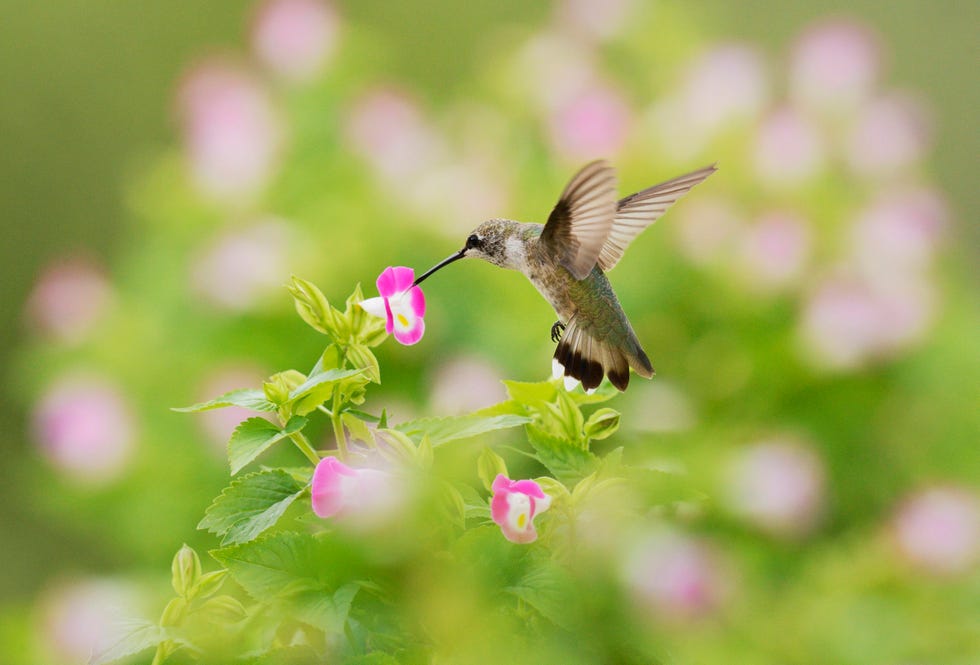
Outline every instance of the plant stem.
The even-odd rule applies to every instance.
[[[295,432],[290,434],[290,438],[296,446],[311,462],[315,467],[321,461],[319,456],[308,440],[306,438],[301,432]]]
[[[347,442],[343,424],[341,420],[340,403],[340,391],[336,389],[333,397],[331,419],[338,450],[338,455],[341,461],[346,461],[347,457]]]

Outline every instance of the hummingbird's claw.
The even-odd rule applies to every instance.
[[[556,321],[551,328],[551,339],[554,343],[558,343],[561,339],[562,333],[566,327],[561,321]]]

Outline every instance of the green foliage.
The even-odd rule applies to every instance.
[[[222,537],[222,545],[228,545],[246,542],[255,538],[275,524],[288,508],[304,491],[305,487],[291,475],[278,469],[252,473],[236,480],[218,496],[206,512],[204,518],[198,525],[198,529],[206,529]]]

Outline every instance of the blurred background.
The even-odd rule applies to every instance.
[[[280,368],[306,369],[323,343],[295,315],[283,285],[292,272],[316,283],[336,303],[391,264],[425,268],[458,248],[472,226],[491,215],[543,222],[567,179],[582,163],[604,155],[618,166],[624,194],[717,160],[721,170],[640,238],[610,277],[659,374],[615,400],[632,453],[688,475],[708,499],[640,564],[623,564],[627,581],[642,564],[675,571],[675,587],[633,586],[677,662],[977,663],[980,659],[978,326],[977,137],[977,3],[920,1],[610,0],[412,2],[334,0],[74,2],[0,4],[0,223],[4,227],[0,355],[3,371],[0,485],[0,663],[85,663],[92,638],[116,617],[153,612],[166,588],[169,559],[183,541],[204,551],[215,543],[193,527],[228,477],[222,447],[241,413],[184,415],[167,410],[259,382]],[[504,398],[500,378],[539,380],[550,370],[552,311],[521,277],[476,262],[456,265],[428,284],[428,334],[417,347],[382,346],[384,383],[371,400],[400,417],[464,412]]]

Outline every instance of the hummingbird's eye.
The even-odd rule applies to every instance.
[[[481,239],[475,234],[471,234],[468,238],[466,242],[466,249],[477,248],[482,244]]]

